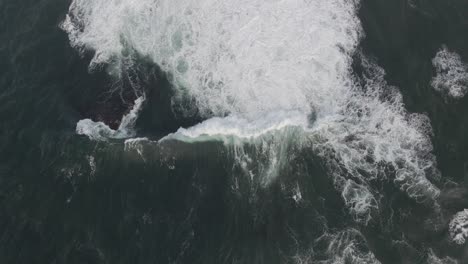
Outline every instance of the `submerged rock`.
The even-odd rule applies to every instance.
[[[102,99],[92,103],[84,112],[83,110],[83,116],[92,120],[96,122],[102,122],[111,128],[115,130],[119,128],[122,119],[126,114],[130,112],[133,107],[136,96],[132,93],[127,92],[127,93],[111,95],[110,97]]]

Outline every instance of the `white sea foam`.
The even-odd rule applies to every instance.
[[[81,120],[77,123],[76,129],[76,133],[81,135],[85,135],[93,140],[104,141],[110,138],[115,138],[120,139],[132,137],[136,135],[134,128],[139,113],[142,107],[144,101],[144,97],[140,97],[135,100],[133,108],[131,109],[129,113],[123,116],[118,129],[116,130],[112,129],[108,126],[102,122],[96,122],[89,119],[85,119]]]
[[[87,158],[90,170],[89,175],[89,179],[92,180],[95,178],[95,175],[97,167],[96,162],[94,156],[90,155],[89,155],[85,158]]]
[[[342,193],[343,198],[346,204],[350,205],[350,209],[357,222],[361,222],[367,224],[371,219],[371,209],[378,207],[378,204],[374,196],[368,188],[368,187],[362,184],[358,184],[351,180],[347,180],[344,186]]]
[[[357,229],[349,229],[332,234],[329,233],[325,234],[316,241],[319,243],[327,243],[327,254],[330,259],[323,261],[316,261],[312,263],[333,264],[343,264],[347,263],[352,264],[378,264],[380,263],[373,254],[367,247],[366,241],[363,235]]]
[[[142,137],[144,138],[130,138],[125,140],[124,145],[124,150],[129,152],[132,151],[136,151],[143,161],[146,162],[146,159],[144,153],[143,154],[144,148],[143,143],[150,142],[147,137]]]
[[[261,1],[242,0],[238,1],[192,0],[138,0],[74,0],[71,6],[69,14],[62,26],[68,33],[73,46],[84,49],[90,49],[96,52],[92,65],[117,60],[126,56],[131,49],[151,58],[167,72],[171,73],[180,93],[194,98],[201,112],[208,115],[240,114],[247,117],[259,113],[294,110],[309,112],[312,105],[323,114],[334,111],[334,106],[340,103],[338,93],[347,93],[350,56],[358,43],[360,31],[353,1],[335,0],[317,0],[311,1],[295,0],[281,1],[277,0]]]
[[[440,50],[439,50],[433,59],[432,62],[436,70],[436,76],[433,78],[432,83],[433,88],[444,95],[444,96],[448,96],[456,99],[464,97],[468,90],[468,66],[461,59],[460,55],[456,53],[449,50],[445,46]]]
[[[369,180],[387,177],[384,168],[389,165],[395,172],[394,180],[401,190],[417,200],[434,199],[440,191],[427,179],[427,171],[435,171],[429,134],[431,129],[426,116],[408,114],[396,89],[388,86],[383,79],[383,70],[363,57],[366,85],[362,87],[354,81],[351,69],[352,56],[355,52],[363,32],[356,14],[358,2],[348,0],[242,0],[236,1],[198,0],[74,0],[62,28],[67,31],[72,45],[79,49],[88,49],[96,52],[90,67],[105,63],[117,66],[133,51],[152,59],[168,74],[177,93],[173,103],[174,107],[180,107],[179,98],[189,98],[195,101],[195,107],[209,120],[190,128],[182,129],[164,138],[188,141],[223,140],[228,144],[239,166],[252,177],[262,174],[266,184],[280,173],[282,167],[301,149],[311,149],[328,160],[337,189],[341,192],[355,218],[364,223],[369,221],[370,211],[377,206]],[[257,154],[251,154],[245,147],[253,145]],[[251,155],[264,155],[264,163]]]
[[[457,244],[465,244],[466,240],[468,237],[468,209],[465,209],[465,210],[458,212],[451,221],[449,225],[449,227],[450,235],[453,241]]]
[[[432,249],[430,249],[428,254],[427,263],[430,264],[456,264],[460,263],[456,260],[452,258],[448,257],[440,258],[436,255]]]
[[[361,91],[354,89],[352,94],[348,96],[346,105],[339,109],[336,115],[317,119],[311,129],[311,134],[314,138],[312,146],[318,154],[326,157],[331,168],[334,172],[335,183],[350,207],[356,219],[366,224],[369,220],[370,211],[377,206],[371,187],[366,184],[371,180],[388,177],[385,169],[389,165],[395,172],[394,182],[411,197],[419,201],[432,200],[439,195],[439,190],[428,180],[427,175],[435,179],[439,176],[434,163],[431,143],[429,137],[431,130],[428,118],[422,115],[408,114],[405,110],[401,97],[396,89],[388,86],[384,80],[383,70],[364,57],[362,63],[364,67],[366,83]]]
[[[271,112],[259,116],[252,121],[241,116],[233,115],[224,118],[216,117],[212,118],[195,126],[188,129],[181,128],[175,133],[169,135],[160,140],[171,139],[177,139],[189,141],[191,140],[200,141],[204,139],[211,140],[216,137],[223,139],[230,136],[234,136],[239,139],[251,139],[260,137],[265,134],[278,131],[287,127],[307,127],[309,122],[306,116],[302,113],[298,111],[285,112],[281,111]]]

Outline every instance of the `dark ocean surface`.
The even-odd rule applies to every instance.
[[[92,140],[75,132],[78,120],[87,118],[104,122],[116,130],[122,116],[128,112],[137,97],[146,94],[146,101],[136,122],[137,136],[157,140],[181,127],[188,128],[208,118],[195,110],[187,115],[172,108],[171,99],[174,95],[171,77],[150,60],[137,54],[136,63],[118,79],[108,74],[106,66],[89,71],[93,50],[81,52],[71,46],[68,35],[59,26],[67,14],[71,1],[45,0],[0,0],[0,263],[110,263],[263,263],[267,264],[282,263],[468,263],[468,245],[451,242],[449,223],[455,214],[468,207],[468,96],[457,99],[446,97],[431,86],[435,71],[432,60],[441,47],[457,53],[462,61],[468,63],[468,0],[362,0],[357,14],[365,35],[357,48],[386,71],[385,80],[399,90],[408,113],[423,113],[429,118],[432,129],[430,138],[441,179],[430,180],[441,191],[435,201],[414,200],[396,186],[392,178],[368,183],[378,195],[379,209],[371,212],[372,219],[366,224],[356,220],[347,208],[342,195],[336,188],[326,159],[307,149],[291,147],[294,154],[272,182],[265,186],[261,178],[248,178],[236,160],[236,152],[215,140],[188,142],[173,139],[146,142],[129,151],[124,139]],[[241,145],[253,160],[252,174],[263,172],[264,157],[251,141]],[[358,77],[365,74],[359,63],[360,57],[354,54],[353,73]],[[135,92],[133,85],[136,79],[142,90]],[[108,92],[114,87],[120,88],[113,93]],[[391,176],[392,167],[385,168]]]

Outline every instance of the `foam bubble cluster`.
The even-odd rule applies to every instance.
[[[465,244],[466,240],[468,237],[468,209],[465,209],[465,210],[458,212],[454,217],[450,223],[449,226],[450,235],[452,239],[455,243],[460,244],[460,245]]]
[[[468,67],[461,59],[460,55],[455,52],[449,51],[446,46],[442,48],[442,49],[438,51],[432,61],[434,68],[435,66],[436,74],[432,81],[432,85],[434,89],[441,93],[445,95],[456,99],[464,97],[468,90]]]

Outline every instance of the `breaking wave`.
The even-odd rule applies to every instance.
[[[188,142],[214,140],[225,142],[241,168],[252,177],[261,177],[265,186],[280,175],[283,167],[301,150],[309,150],[325,160],[336,187],[357,223],[367,224],[372,218],[372,212],[380,207],[371,181],[391,180],[410,197],[418,201],[433,201],[439,194],[439,189],[430,181],[438,178],[430,140],[431,126],[426,115],[410,114],[405,110],[400,93],[384,81],[384,70],[357,50],[363,33],[357,15],[358,2],[345,0],[235,1],[195,0],[109,0],[74,0],[61,27],[68,32],[71,45],[82,51],[90,50],[95,53],[90,68],[106,65],[111,68],[120,67],[134,53],[149,58],[168,74],[176,93],[172,106],[188,113],[197,110],[207,120],[190,128],[182,128],[160,140],[179,140]],[[88,121],[79,121],[77,133],[114,137],[121,137],[121,132],[111,131]],[[370,263],[377,262],[371,253],[362,255],[350,263]],[[352,67],[353,59],[358,60],[364,76],[355,76]],[[351,241],[343,250],[342,260],[355,249]],[[188,98],[196,103],[190,108],[180,102]],[[123,133],[126,138],[135,134]],[[131,142],[134,149],[139,142]],[[103,132],[85,132],[96,129]],[[264,155],[262,159],[252,158]]]

